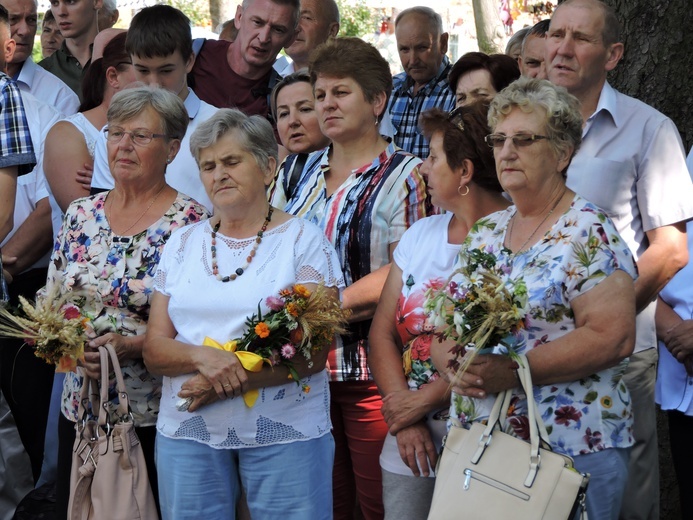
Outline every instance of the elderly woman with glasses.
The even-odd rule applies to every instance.
[[[437,344],[422,305],[428,288],[442,286],[452,270],[461,245],[475,222],[486,215],[506,208],[509,204],[496,177],[492,151],[483,140],[489,131],[486,121],[487,103],[458,108],[449,114],[437,109],[424,112],[420,119],[420,126],[430,143],[430,153],[420,169],[426,178],[433,205],[445,210],[445,214],[432,216],[419,220],[404,233],[393,255],[393,263],[376,311],[370,333],[369,365],[383,398],[382,414],[390,427],[380,457],[383,480],[383,497],[386,519],[427,519],[435,481],[434,468],[446,427],[446,404],[450,400],[449,383],[441,378],[431,359],[431,349]]]
[[[176,96],[162,89],[136,88],[115,95],[108,110],[107,142],[109,163],[115,182],[114,190],[74,201],[68,208],[51,259],[45,291],[66,293],[89,319],[96,335],[85,347],[84,359],[78,373],[70,372],[65,377],[59,423],[58,504],[64,515],[69,495],[70,469],[83,372],[100,380],[99,346],[109,343],[115,347],[123,371],[135,425],[144,451],[151,485],[155,493],[157,488],[154,455],[155,424],[159,406],[161,379],[148,371],[142,358],[145,331],[147,327],[154,276],[164,244],[174,230],[207,217],[207,211],[193,200],[168,186],[165,179],[166,166],[177,154],[189,120],[184,105]],[[118,401],[114,395],[113,414]]]
[[[549,443],[554,451],[573,457],[576,469],[592,475],[587,495],[587,510],[590,518],[617,519],[626,482],[629,447],[633,444],[632,431],[633,420],[630,397],[622,376],[634,344],[635,331],[634,260],[606,213],[566,187],[565,173],[581,141],[582,125],[578,101],[564,89],[543,80],[521,78],[498,94],[490,105],[489,122],[493,132],[486,139],[493,149],[499,182],[515,204],[476,223],[463,247],[456,267],[471,266],[471,274],[455,274],[450,282],[463,293],[477,273],[471,260],[476,249],[494,256],[497,270],[511,292],[522,280],[527,290],[524,323],[511,340],[515,350],[528,356],[534,387],[534,397],[549,434]],[[518,437],[528,438],[526,400],[518,383],[515,361],[503,353],[478,354],[465,372],[452,373],[451,421],[456,427],[487,418],[497,392],[512,389],[514,395],[505,429]],[[437,366],[445,366],[447,355],[440,361],[434,356]],[[433,354],[446,354],[447,344]]]

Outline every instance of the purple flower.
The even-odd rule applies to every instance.
[[[266,300],[266,304],[270,310],[275,311],[279,311],[284,307],[284,303],[282,299],[278,297],[274,296],[269,296]]]
[[[291,359],[296,353],[296,348],[291,343],[287,343],[281,347],[281,356],[286,359]]]

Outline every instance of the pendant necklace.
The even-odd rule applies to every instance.
[[[522,245],[513,253],[519,253],[523,251],[525,247],[558,206],[564,195],[567,190],[565,187],[561,195],[554,204],[550,211],[546,215],[532,232]],[[514,228],[515,218],[516,213],[511,220],[510,225],[508,232],[508,246],[511,246],[512,234]]]

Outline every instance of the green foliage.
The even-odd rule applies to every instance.
[[[376,12],[367,7],[364,0],[358,0],[354,3],[347,3],[347,0],[336,0],[340,14],[340,27],[339,36],[347,36],[362,37],[372,33],[376,30],[379,18]]]
[[[208,1],[194,0],[166,0],[165,2],[161,2],[176,8],[183,12],[190,20],[193,27],[203,27],[211,25],[211,18]]]

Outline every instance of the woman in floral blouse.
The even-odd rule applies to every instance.
[[[208,217],[206,209],[193,200],[168,186],[165,180],[166,167],[176,155],[186,130],[188,118],[184,105],[176,96],[162,89],[137,88],[124,91],[114,96],[108,111],[107,139],[109,163],[115,182],[114,190],[74,201],[67,209],[61,230],[57,238],[48,272],[47,291],[56,285],[73,300],[90,319],[96,335],[87,345],[79,373],[70,372],[65,377],[59,425],[58,486],[58,506],[62,516],[67,511],[72,451],[83,372],[100,379],[98,347],[108,343],[114,346],[120,361],[138,435],[142,444],[153,491],[157,490],[154,457],[155,424],[159,406],[161,379],[148,373],[142,358],[142,348],[148,317],[154,275],[164,244],[172,232],[181,227]],[[109,391],[113,401],[117,403],[115,387]]]
[[[547,81],[522,78],[499,93],[490,105],[489,120],[493,132],[486,140],[493,147],[499,181],[515,204],[476,223],[464,245],[459,262],[465,262],[465,250],[478,249],[492,254],[509,282],[525,281],[528,297],[524,327],[514,339],[516,351],[527,355],[534,384],[534,397],[549,434],[549,441],[553,450],[573,457],[577,470],[592,474],[587,496],[587,508],[590,518],[617,519],[626,481],[628,454],[632,439],[632,415],[630,397],[622,377],[635,341],[634,261],[607,214],[566,187],[565,172],[581,140],[582,122],[577,99]],[[504,354],[478,355],[463,376],[453,376],[452,423],[459,426],[487,419],[497,391],[516,389],[505,430],[522,438],[528,438],[525,396],[519,388],[513,361]],[[446,363],[443,345],[433,353],[438,367]],[[469,280],[457,274],[451,282],[462,290]],[[439,364],[437,354],[444,354]]]

